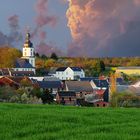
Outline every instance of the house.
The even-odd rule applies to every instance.
[[[60,104],[67,105],[76,105],[76,93],[72,91],[61,91],[57,93],[56,98],[56,102]]]
[[[14,87],[12,88],[18,89],[20,86],[21,85],[17,82],[8,77],[4,77],[6,76],[0,78],[0,87],[7,86]]]
[[[59,81],[37,81],[38,86],[43,90],[48,90],[50,93],[55,94],[59,91],[62,90],[62,83]]]
[[[108,107],[109,105],[109,103],[107,102],[102,101],[98,101],[94,103],[94,106],[97,107]]]
[[[105,91],[103,96],[105,97],[103,97],[105,102],[108,102],[109,100],[109,84],[107,80],[93,79],[95,80],[93,80],[90,82],[93,89],[96,90],[104,89]]]
[[[85,81],[66,81],[65,84],[65,90],[68,91],[72,91],[76,92],[77,99],[78,98],[84,98],[85,96],[85,95],[89,94],[93,94],[94,91],[90,83],[91,82]]]
[[[116,69],[116,73],[123,73],[129,75],[140,75],[140,67],[138,66],[136,67],[119,67]]]
[[[84,70],[78,67],[61,67],[57,69],[54,75],[56,77],[60,79],[61,80],[77,80],[77,79],[85,77],[85,73]]]

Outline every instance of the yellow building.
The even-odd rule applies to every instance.
[[[129,75],[140,75],[140,67],[119,67],[116,69],[116,73],[123,73]]]

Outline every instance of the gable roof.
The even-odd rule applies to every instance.
[[[67,88],[68,88],[69,91],[82,92],[92,92],[93,90],[92,86],[91,86],[90,82],[86,81],[66,81],[65,83]]]
[[[6,85],[13,86],[11,85],[19,86],[19,82],[14,81],[14,80],[9,77],[4,77],[0,78],[0,83],[4,85]]]
[[[62,85],[60,81],[39,81],[37,82],[40,88],[62,88]]]
[[[79,67],[69,67],[74,71],[80,71],[83,70]]]
[[[61,67],[56,70],[57,71],[64,71],[68,68],[66,67]]]
[[[94,79],[92,80],[97,87],[108,87],[109,85],[110,84],[106,81],[108,80],[104,80]]]
[[[58,92],[58,95],[62,97],[67,97],[65,96],[71,97],[71,96],[75,97],[76,95],[76,93],[72,91],[62,91]]]
[[[97,79],[98,81],[98,77],[87,77],[83,78],[80,78],[80,81],[89,81],[96,80]]]
[[[34,74],[34,72],[32,71],[11,71],[11,76],[33,76]]]
[[[21,59],[17,59],[15,65],[16,68],[33,68],[33,66],[29,63],[30,62],[26,59],[19,58]]]
[[[79,67],[70,67],[73,71],[81,71],[81,68]],[[61,67],[56,70],[57,71],[59,72],[60,71],[65,71],[68,67]]]

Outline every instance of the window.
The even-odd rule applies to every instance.
[[[71,102],[71,97],[69,97],[69,101]]]

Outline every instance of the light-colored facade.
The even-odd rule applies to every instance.
[[[35,67],[35,54],[34,56],[35,51],[33,47],[33,45],[30,40],[30,35],[28,32],[26,35],[26,40],[24,44],[23,51],[23,57],[21,58],[28,59],[30,64],[34,67]]]
[[[62,70],[55,71],[57,72],[53,75],[56,77],[60,79],[61,80],[75,80],[79,78],[84,78],[85,76],[85,71],[84,73],[83,69],[79,68],[79,70],[74,70],[73,68],[69,67],[65,68],[67,69],[60,71]]]
[[[24,45],[23,44],[22,58],[18,59],[17,58],[16,64],[14,69],[13,67],[13,70],[18,72],[22,71],[29,72],[27,71],[31,72],[34,72],[34,74],[36,73],[35,66],[35,57],[34,53],[35,55],[35,50],[34,50],[32,42],[30,40],[30,35],[28,32],[26,35],[26,39]]]

